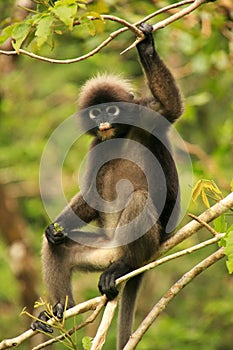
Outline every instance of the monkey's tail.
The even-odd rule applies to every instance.
[[[126,284],[123,291],[120,303],[120,306],[118,318],[118,329],[117,346],[117,350],[122,350],[127,342],[131,334],[134,320],[135,309],[139,288],[143,277],[143,273],[139,275],[134,277],[129,280]]]

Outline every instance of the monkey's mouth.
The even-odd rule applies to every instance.
[[[108,122],[102,122],[104,123],[100,123],[99,127],[99,131],[104,131],[108,130],[112,128],[112,125]]]
[[[115,134],[115,130],[110,123],[106,122],[102,123],[100,123],[97,133],[99,138],[103,141],[109,139],[111,139]]]

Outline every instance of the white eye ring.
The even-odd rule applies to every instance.
[[[101,109],[97,108],[94,108],[89,111],[89,116],[91,119],[95,119],[97,117],[101,114]]]
[[[118,116],[120,112],[120,111],[119,107],[115,105],[111,105],[111,106],[106,107],[106,111],[108,115],[113,116]]]

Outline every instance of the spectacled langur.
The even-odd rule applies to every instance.
[[[137,157],[143,161],[143,170],[129,159],[112,157],[102,165],[94,179],[97,152],[89,156],[85,178],[85,195],[81,192],[76,195],[53,223],[47,227],[43,240],[42,255],[43,277],[51,302],[55,305],[53,311],[58,318],[62,318],[65,304],[66,297],[68,296],[68,309],[74,305],[71,283],[71,276],[74,269],[85,271],[102,271],[98,286],[101,293],[106,295],[108,300],[114,299],[118,293],[115,283],[117,278],[141,266],[155,258],[160,244],[167,239],[166,226],[173,211],[179,200],[179,183],[176,168],[169,149],[155,136],[132,124],[119,122],[119,117],[124,118],[124,111],[119,103],[127,103],[131,106],[143,106],[157,111],[164,116],[169,123],[173,123],[182,113],[183,108],[181,96],[178,88],[172,75],[160,58],[154,46],[151,25],[143,23],[139,28],[145,33],[145,39],[137,44],[140,61],[146,76],[152,96],[139,99],[133,97],[128,82],[118,77],[110,75],[105,75],[90,79],[83,87],[79,99],[79,108],[85,112],[80,114],[81,122],[94,137],[91,150],[113,139],[137,141],[149,150],[158,161],[165,176],[166,188],[165,202],[162,211],[158,212],[160,197],[160,176],[153,173],[153,191],[150,192],[144,170],[149,170],[151,166],[150,162],[139,149]],[[142,277],[140,275],[128,280],[122,292],[119,315],[117,349],[123,349],[131,334],[137,293]],[[118,183],[126,179],[131,183],[131,190],[126,192],[124,200],[124,206],[112,214],[96,208],[95,198],[91,189],[95,185],[100,196],[108,203],[116,201],[116,187]],[[102,229],[101,234],[81,231],[82,225],[94,222]],[[52,332],[52,328],[39,321],[34,321],[31,329],[41,329],[47,332]],[[121,227],[127,227],[123,234],[131,237],[125,245]],[[167,128],[160,130],[168,146]],[[112,237],[108,237],[104,230],[111,226]],[[43,311],[39,317],[43,320],[47,320],[47,315]],[[79,243],[82,238],[88,240],[86,245]],[[139,237],[133,234],[141,231],[145,233]],[[149,222],[151,224],[146,232],[144,228]],[[134,220],[139,216],[141,220]],[[176,214],[176,221],[179,209]]]

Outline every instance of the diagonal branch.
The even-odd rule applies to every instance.
[[[92,344],[91,350],[101,350],[103,345],[104,345],[106,337],[114,315],[118,302],[119,297],[107,303],[102,319],[95,337]]]
[[[196,245],[180,251],[169,255],[162,258],[154,261],[125,275],[121,277],[116,280],[116,285],[120,285],[122,283],[127,281],[133,277],[137,275],[150,270],[169,261],[179,258],[192,253],[206,247],[215,243],[219,241],[223,238],[225,234],[223,232],[222,234],[218,234],[214,237],[206,241],[200,243]]]
[[[130,339],[124,348],[124,350],[133,350],[142,338],[145,333],[152,324],[165,308],[183,288],[187,285],[196,277],[201,273],[221,259],[225,256],[224,249],[225,248],[221,248],[209,256],[194,267],[180,278],[166,293],[156,304],[137,329],[131,336]]]
[[[208,223],[224,213],[233,207],[233,192],[211,207],[204,212],[198,217],[200,222],[193,220],[183,227],[172,237],[163,244],[160,249],[159,254],[160,256],[165,254],[169,250],[178,244],[186,239],[199,230],[203,226],[202,222]],[[99,304],[106,304],[106,296],[100,296],[77,305],[72,308],[67,310],[65,316],[66,319],[74,316],[80,313],[95,309]],[[28,330],[17,337],[10,339],[6,339],[0,342],[0,350],[7,349],[7,348],[16,347],[27,339],[33,336],[38,333],[32,330]],[[215,242],[221,238],[223,234],[219,234],[209,240],[198,245],[190,248],[186,250],[186,254],[198,249],[202,248],[202,247]],[[223,257],[224,253],[222,247],[214,256],[217,260]],[[139,270],[137,270],[135,274],[138,274],[148,270],[148,265],[151,269],[150,263]],[[129,278],[129,274],[124,276],[117,280],[117,283],[121,283]],[[160,264],[169,260],[169,257],[165,257],[163,261],[161,258],[159,264]],[[54,320],[50,319],[47,323],[52,324]],[[96,339],[102,339],[103,332],[101,329],[101,337]],[[199,270],[198,269],[201,263],[193,269]],[[154,262],[155,266],[157,266],[158,262]],[[180,252],[181,256],[185,251]],[[174,255],[170,255],[174,259]],[[114,307],[113,307],[111,312],[113,311]],[[207,260],[205,259],[203,263]],[[199,271],[202,272],[203,270]]]

